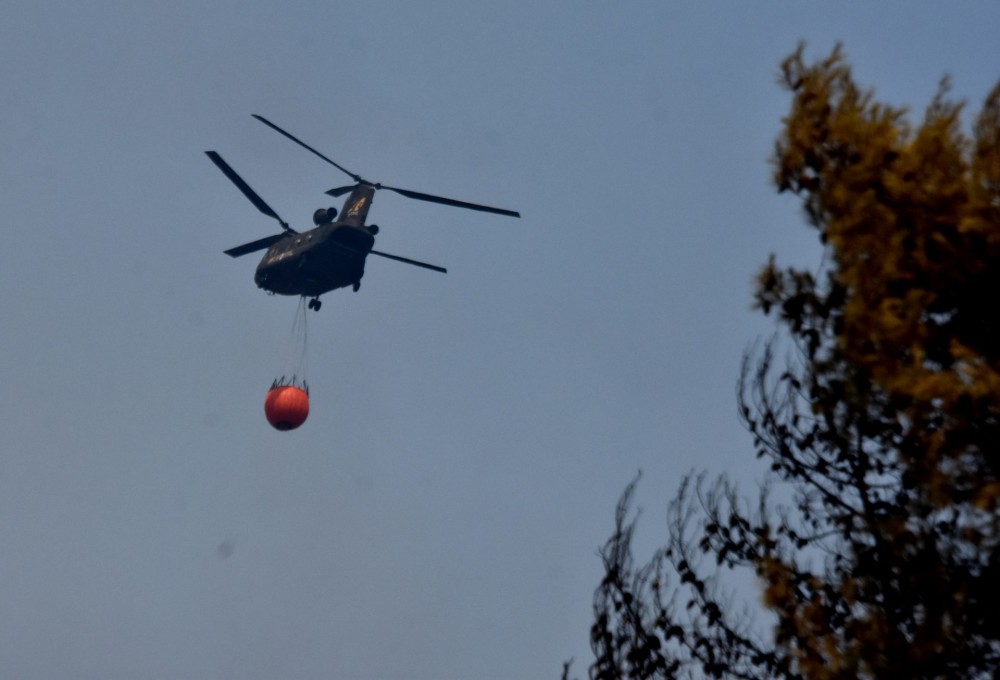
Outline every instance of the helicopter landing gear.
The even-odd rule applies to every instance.
[[[361,284],[360,280],[353,282],[353,291],[357,293],[360,288]]]
[[[320,309],[322,302],[317,298],[310,299],[307,305],[309,309],[314,310],[318,312]]]

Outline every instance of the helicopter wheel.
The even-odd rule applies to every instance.
[[[353,283],[353,291],[357,293],[360,288],[361,284],[360,280]]]
[[[309,300],[308,305],[307,305],[309,309],[312,309],[318,312],[320,308],[322,303],[317,297],[313,299]]]

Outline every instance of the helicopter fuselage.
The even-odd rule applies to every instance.
[[[336,208],[320,208],[313,214],[315,228],[300,233],[293,230],[214,150],[205,152],[210,159],[261,213],[276,220],[285,231],[222,251],[233,258],[267,249],[256,270],[255,281],[258,287],[275,294],[310,297],[309,307],[318,311],[321,304],[318,296],[335,289],[351,286],[357,291],[364,273],[365,262],[369,254],[446,274],[446,268],[372,249],[378,226],[364,224],[375,193],[378,189],[386,189],[408,198],[485,212],[520,217],[519,212],[371,182],[344,168],[289,133],[255,113],[255,118],[351,177],[356,184],[329,190],[327,194],[336,197],[348,194],[338,220]]]
[[[258,287],[275,294],[316,297],[324,293],[347,286],[358,286],[363,275],[366,258],[374,244],[374,235],[364,226],[337,222],[320,226],[304,232],[288,235],[270,246],[257,267],[254,280]]]

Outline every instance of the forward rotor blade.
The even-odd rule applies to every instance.
[[[374,250],[372,250],[368,253],[375,255],[424,268],[443,273],[448,273],[445,268],[418,261]]]
[[[252,116],[269,127],[303,147],[340,170],[352,178],[356,182],[362,181],[360,177],[353,173],[286,131],[261,116],[253,113]]]
[[[235,247],[224,251],[225,254],[235,258],[254,252],[268,248],[275,243],[287,237],[287,234],[283,233],[263,238],[258,240]]]
[[[478,204],[404,189],[382,185],[375,185],[379,188],[386,189],[410,198],[474,210],[510,216],[520,218],[520,213],[515,211]]]
[[[241,191],[257,208],[260,212],[277,220],[285,230],[289,230],[288,226],[268,204],[234,171],[222,158],[216,151],[205,151],[206,154],[213,162]]]
[[[448,273],[445,268],[414,260],[371,249],[368,253],[389,259],[405,263],[424,268],[443,273]],[[364,256],[364,252],[338,242],[333,242],[334,245],[343,249]]]

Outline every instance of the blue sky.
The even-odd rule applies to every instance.
[[[776,84],[779,61],[805,39],[811,57],[824,56],[840,40],[859,80],[889,102],[921,111],[946,73],[974,111],[1000,74],[1000,5],[994,2],[767,3],[675,2],[326,3],[301,1],[126,3],[10,0],[0,30],[0,196],[4,212],[0,393],[5,429],[0,458],[0,669],[16,678],[552,678],[570,656],[585,673],[591,596],[601,574],[596,552],[611,530],[614,504],[625,485],[642,469],[640,545],[652,550],[662,535],[665,508],[681,476],[692,469],[729,473],[752,492],[761,471],[736,417],[735,386],[743,351],[774,328],[750,308],[752,277],[773,251],[783,263],[812,264],[820,255],[793,199],[773,193],[768,161],[789,97]],[[294,227],[304,228],[343,175],[249,117],[261,113],[343,165],[375,181],[520,210],[520,221],[378,194],[369,219],[381,226],[378,249],[448,267],[446,276],[384,260],[369,262],[361,292],[336,291],[309,320],[310,419],[295,433],[277,433],[262,417],[265,389],[287,366],[296,299],[267,296],[253,285],[254,258],[230,260],[221,251],[275,231],[201,153],[215,148]]]

